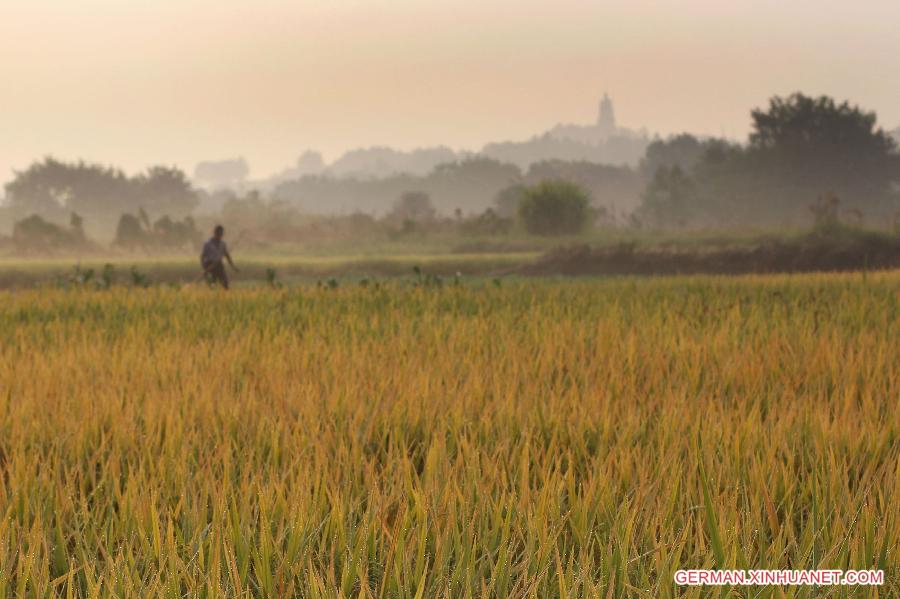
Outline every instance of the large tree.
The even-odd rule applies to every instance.
[[[34,213],[59,224],[67,223],[74,212],[83,217],[85,227],[100,235],[112,233],[121,214],[135,212],[141,207],[154,217],[166,215],[181,217],[188,215],[198,203],[198,195],[182,172],[176,168],[154,167],[134,177],[129,177],[119,169],[84,162],[68,163],[49,157],[15,174],[15,178],[5,186],[7,199],[15,217],[20,219]]]
[[[722,141],[704,141],[701,157],[688,172],[691,181],[676,180],[678,202],[669,202],[672,184],[663,176],[651,180],[644,200],[645,212],[659,213],[660,206],[684,206],[691,223],[776,224],[809,222],[814,218],[810,209],[825,194],[839,198],[841,210],[854,210],[870,221],[877,221],[898,210],[896,186],[900,180],[900,160],[894,140],[877,125],[876,115],[845,102],[839,103],[828,97],[811,97],[797,93],[786,97],[773,97],[767,108],[752,110],[752,130],[746,145],[738,146]]]
[[[153,216],[168,216],[181,218],[190,214],[199,203],[199,196],[184,173],[179,169],[171,167],[157,166],[149,168],[146,172],[133,178],[132,183],[134,190],[133,203],[145,209]]]
[[[639,220],[654,227],[665,228],[676,226],[683,226],[695,218],[696,204],[692,201],[694,194],[693,183],[679,166],[658,166],[642,198],[642,204],[637,213]]]
[[[48,156],[41,162],[35,162],[25,170],[16,172],[14,179],[5,186],[9,204],[18,215],[36,214],[63,222],[67,221],[70,212],[77,212],[89,218],[94,215],[113,211],[128,198],[130,190],[129,180],[123,172],[117,169],[82,162],[66,163]]]
[[[690,134],[684,133],[664,139],[656,139],[647,147],[645,155],[640,164],[640,170],[645,177],[653,178],[659,168],[669,169],[676,167],[685,172],[689,172],[700,162],[707,147],[708,143]]]
[[[891,210],[891,204],[896,201],[893,186],[900,181],[900,158],[896,151],[896,143],[884,130],[878,127],[876,115],[846,102],[840,104],[825,96],[816,98],[797,93],[785,98],[772,98],[767,109],[752,110],[752,129],[747,150],[740,167],[754,174],[765,183],[762,194],[757,200],[760,207],[772,211],[782,206],[790,214],[806,213],[817,197],[826,193],[836,194],[844,207],[856,209],[873,217]]]
[[[518,215],[528,232],[537,235],[556,235],[575,234],[585,229],[590,223],[591,213],[589,193],[575,183],[563,180],[546,180],[523,190],[523,197],[518,206]]]
[[[428,194],[420,191],[410,191],[402,194],[397,200],[393,206],[391,211],[387,216],[388,220],[399,223],[403,223],[408,221],[414,223],[422,223],[431,221],[435,219],[437,212]]]

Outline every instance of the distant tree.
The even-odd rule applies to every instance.
[[[100,232],[111,232],[120,214],[134,211],[141,205],[155,216],[166,214],[180,217],[189,214],[198,203],[198,196],[183,173],[177,169],[165,167],[154,167],[142,174],[129,178],[119,169],[81,162],[68,163],[49,157],[20,172],[6,186],[6,195],[11,208],[16,215],[38,214],[47,220],[61,224],[65,223],[71,213],[76,212]]]
[[[502,189],[521,182],[521,172],[516,166],[481,157],[474,157],[455,162],[440,164],[426,177],[418,181],[409,181],[404,183],[408,188],[413,185],[429,194],[435,205],[447,210],[450,206],[459,207],[467,212],[481,212],[490,205],[498,192]]]
[[[648,222],[658,227],[677,226],[682,226],[687,223],[693,214],[695,208],[693,204],[695,192],[693,183],[678,165],[669,167],[665,166],[658,167],[642,198],[642,204],[638,214],[642,222]]]
[[[184,217],[190,214],[199,203],[199,196],[184,173],[180,169],[161,166],[150,167],[146,172],[135,177],[132,181],[135,195],[133,202],[142,207],[146,207],[150,213],[156,216],[167,215],[178,218]]]
[[[251,190],[242,196],[232,195],[225,200],[222,210],[238,212],[243,211],[258,211],[264,209],[265,203],[257,190]]]
[[[867,156],[882,157],[897,147],[895,141],[882,129],[876,127],[877,117],[874,112],[867,112],[846,102],[838,104],[832,98],[825,96],[814,98],[798,92],[785,98],[775,96],[771,99],[767,110],[759,109],[752,110],[753,130],[750,135],[750,146],[754,149],[774,149],[786,154],[796,153],[804,156],[810,152],[823,153],[827,150],[840,151],[840,146],[849,145],[865,152]]]
[[[498,217],[506,219],[513,219],[518,213],[519,205],[524,196],[525,186],[521,184],[514,184],[500,190],[496,195],[494,201],[494,211]]]
[[[640,170],[646,177],[653,177],[661,166],[669,168],[676,166],[684,173],[689,173],[701,160],[706,149],[707,145],[693,135],[683,133],[664,140],[658,139],[652,142],[647,148],[645,155],[640,164]]]
[[[11,235],[12,227],[15,221],[15,216],[12,208],[1,199],[0,200],[0,239],[4,235]]]
[[[368,148],[350,150],[335,160],[326,170],[330,176],[341,178],[378,179],[400,174],[424,176],[440,164],[456,161],[457,156],[455,152],[445,147],[426,148],[405,152],[386,147],[372,147]]]
[[[249,167],[246,161],[243,157],[233,159],[214,161],[205,161],[197,164],[194,171],[194,178],[204,184],[214,188],[232,186],[243,182],[249,174]]]
[[[526,184],[535,184],[545,180],[560,179],[575,183],[587,192],[595,204],[601,204],[605,209],[622,210],[633,210],[640,203],[640,194],[644,184],[643,179],[636,170],[626,166],[617,166],[581,161],[548,160],[531,165],[524,178]]]
[[[649,140],[643,135],[613,135],[604,140],[591,141],[560,138],[549,132],[520,142],[508,142],[490,143],[482,148],[481,154],[526,169],[532,164],[548,160],[556,160],[602,164],[624,165],[637,163],[644,154]]]
[[[590,197],[579,185],[563,180],[547,180],[524,190],[524,196],[519,205],[519,215],[528,233],[543,235],[555,235],[576,233],[584,229],[591,220]]]
[[[298,158],[295,164],[295,168],[296,176],[313,175],[319,174],[325,169],[326,165],[322,156],[319,152],[311,150],[307,150]]]
[[[197,229],[193,218],[189,216],[180,221],[173,219],[167,215],[162,216],[150,225],[145,212],[139,215],[127,214],[121,215],[117,228],[114,245],[126,249],[176,249],[188,247],[195,245],[201,241],[202,236]]]
[[[138,213],[137,215],[140,222],[147,230],[151,229],[151,222],[149,216],[141,205],[138,209]]]
[[[115,214],[128,204],[130,193],[129,179],[120,170],[83,162],[67,163],[49,157],[31,165],[27,170],[16,172],[14,179],[5,185],[7,198],[12,208],[19,213],[31,213],[63,223],[65,216],[72,211],[92,218],[107,218],[109,214]]]
[[[57,247],[67,242],[66,233],[62,227],[46,221],[38,215],[33,215],[15,223],[13,230],[13,240],[15,245],[20,248],[31,249],[48,249]]]
[[[753,124],[743,168],[762,176],[767,180],[768,201],[762,201],[764,207],[776,209],[786,204],[793,213],[803,212],[813,199],[824,193],[835,194],[846,207],[885,214],[897,199],[892,186],[900,181],[900,156],[896,152],[896,142],[876,124],[876,115],[844,102],[839,104],[825,96],[814,98],[797,93],[785,98],[773,97],[767,110],[758,109],[751,112]]]
[[[839,221],[838,212],[840,201],[834,194],[823,194],[809,207],[814,217],[814,230],[819,233],[825,234],[829,234],[837,232],[841,226]]]
[[[656,169],[643,195],[642,216],[672,224],[683,222],[769,225],[810,220],[809,206],[824,193],[838,197],[848,213],[882,220],[899,207],[897,185],[900,180],[900,159],[893,139],[876,125],[876,115],[844,102],[839,104],[827,97],[812,98],[798,93],[785,98],[773,97],[767,108],[752,111],[752,132],[746,146],[737,146],[721,140],[705,141],[698,161],[687,171],[683,165],[665,163],[675,146],[682,148],[676,154],[693,156],[697,144],[686,138],[678,138],[667,146],[654,146],[644,164],[659,164],[667,170]],[[671,166],[679,166],[680,172],[674,172]]]
[[[279,205],[283,203],[278,201],[266,203],[257,190],[252,190],[241,196],[233,196],[226,200],[221,210],[221,216],[224,221],[243,228],[256,228],[265,226],[275,221],[276,224],[287,225],[291,219],[282,214],[273,214],[273,205]]]
[[[141,222],[140,218],[131,214],[122,214],[117,225],[114,245],[124,248],[133,249],[144,247],[149,243],[149,236]]]
[[[174,248],[191,247],[198,244],[202,239],[202,235],[197,229],[194,220],[189,216],[180,221],[171,219],[168,215],[164,215],[154,223],[152,229],[156,244],[163,247],[170,248]]]
[[[433,204],[440,212],[451,214],[456,207],[467,213],[478,213],[490,206],[497,192],[507,186],[521,182],[521,173],[517,167],[485,158],[468,158],[460,161],[440,164],[426,175],[397,174],[380,178],[347,176],[337,176],[329,169],[327,175],[307,176],[281,182],[269,194],[269,199],[286,201],[304,213],[347,213],[355,211],[388,214],[400,195],[409,190],[421,191],[428,194]]]
[[[479,215],[464,220],[461,224],[461,232],[471,235],[498,235],[507,234],[512,229],[513,223],[512,218],[500,216],[493,208],[488,208]]]
[[[84,221],[82,217],[75,212],[72,212],[70,219],[70,229],[73,235],[79,239],[83,241],[86,237],[84,230]]]
[[[431,221],[435,219],[437,213],[428,194],[420,191],[411,191],[403,194],[395,203],[388,215],[388,220],[398,222],[403,222],[422,223]]]
[[[456,179],[466,179],[484,182],[489,181],[494,182],[499,181],[508,183],[517,181],[521,176],[521,172],[516,166],[489,158],[479,156],[464,159],[459,161],[442,163],[437,165],[431,174],[433,178]]]
[[[84,249],[92,246],[85,238],[82,231],[69,229],[47,221],[38,215],[32,215],[15,223],[13,227],[12,239],[13,245],[17,250],[29,252],[46,252],[51,253],[76,249]]]

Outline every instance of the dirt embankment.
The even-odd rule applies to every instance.
[[[621,244],[607,247],[573,246],[552,251],[533,263],[516,269],[516,274],[529,275],[627,275],[718,274],[772,273],[866,270],[900,268],[900,236],[855,232],[836,235],[812,234],[801,238],[788,240],[772,239],[741,247],[707,248],[640,247],[633,244]]]

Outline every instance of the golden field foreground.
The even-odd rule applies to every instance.
[[[745,597],[896,596],[900,589],[900,272],[868,274],[719,278],[553,280],[414,287],[408,282],[223,292],[198,288],[21,291],[0,294],[0,596],[221,596],[390,597],[719,596],[722,589],[675,586],[675,570],[710,567],[885,569],[885,585],[876,588],[748,587],[731,591]]]

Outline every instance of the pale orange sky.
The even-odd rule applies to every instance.
[[[664,133],[687,131],[744,138],[751,107],[764,104],[769,96],[797,90],[846,98],[878,112],[882,126],[900,126],[900,2],[812,0],[551,1],[507,0],[319,0],[0,0],[0,183],[44,154],[112,163],[133,171],[155,163],[178,164],[191,174],[197,160],[246,156],[254,176],[264,176],[293,162],[305,148],[320,149],[329,160],[353,146],[388,145],[403,148],[445,144],[457,149],[478,149],[487,141],[525,138],[560,122],[592,122],[603,90],[613,95],[620,124]]]

